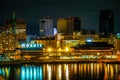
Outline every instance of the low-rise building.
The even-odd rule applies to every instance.
[[[1,52],[8,52],[16,50],[16,40],[15,36],[17,35],[13,34],[8,34],[10,35],[6,34],[4,33],[6,32],[2,32],[0,36],[0,48]]]

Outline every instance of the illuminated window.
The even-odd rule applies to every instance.
[[[117,33],[116,36],[119,40],[120,38],[120,33]]]
[[[30,47],[33,47],[32,43],[31,45],[30,43]]]
[[[37,44],[37,47],[39,47],[39,44]]]
[[[88,38],[87,37],[86,42],[92,42],[92,38]]]
[[[34,44],[34,47],[36,47],[36,44]]]
[[[26,44],[26,47],[29,47],[29,44]]]
[[[40,47],[42,47],[42,44],[39,44]]]
[[[25,44],[20,45],[24,48],[25,46]]]

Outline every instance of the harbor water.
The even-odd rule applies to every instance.
[[[43,64],[28,64],[12,65],[14,64],[10,65],[1,65],[0,68],[0,77],[6,78],[4,79],[6,80],[120,80],[120,64],[115,64],[111,63],[113,64],[105,63],[54,63],[56,64],[52,63],[47,63]]]

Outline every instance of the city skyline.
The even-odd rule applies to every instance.
[[[16,14],[16,18],[21,18],[25,19],[27,23],[27,27],[29,27],[30,32],[33,31],[32,35],[33,34],[38,30],[37,28],[39,25],[39,20],[45,16],[50,16],[50,18],[54,19],[54,27],[57,27],[56,23],[59,17],[60,18],[65,18],[71,16],[79,17],[81,20],[81,28],[84,29],[93,29],[99,32],[99,20],[100,10],[113,10],[114,14],[114,19],[115,25],[114,23],[115,28],[115,32],[119,32],[120,30],[119,28],[120,24],[119,25],[120,17],[120,11],[119,0],[105,0],[107,1],[101,0],[96,0],[88,1],[86,0],[82,1],[78,0],[74,1],[63,0],[59,1],[52,0],[50,1],[44,0],[38,1],[40,0],[32,1],[24,1],[22,0],[18,1],[12,0],[14,1],[2,0],[0,2],[0,11],[1,9],[0,18],[0,26],[5,25],[4,23],[5,19],[13,18],[12,17],[12,12],[15,12]],[[33,29],[34,27],[34,31]]]

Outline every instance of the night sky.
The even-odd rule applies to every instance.
[[[39,20],[41,18],[46,17],[44,16],[49,16],[54,19],[54,27],[56,27],[56,22],[58,18],[73,16],[75,16],[81,18],[81,25],[82,29],[93,29],[97,31],[98,33],[99,29],[99,15],[100,10],[104,10],[109,9],[107,10],[112,10],[114,11],[114,15],[115,25],[114,23],[115,28],[115,32],[119,32],[120,30],[120,0],[0,0],[0,26],[4,25],[4,21],[7,19],[12,18],[12,12],[15,12],[16,14],[16,18],[22,18],[26,20],[27,24],[27,29],[29,29],[29,34],[35,34],[35,32],[38,32]]]

